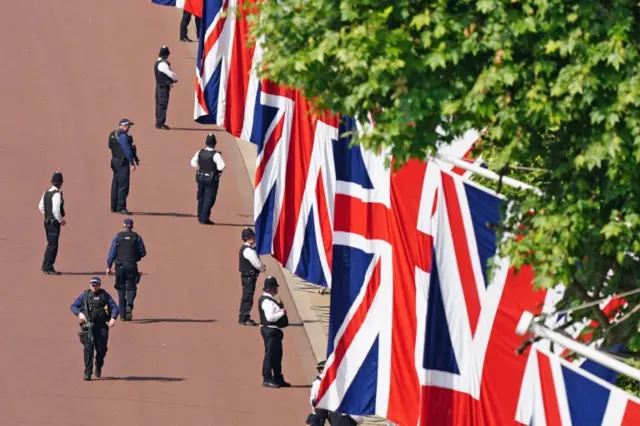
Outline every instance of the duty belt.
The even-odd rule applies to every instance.
[[[241,271],[241,274],[250,277],[256,277],[260,274],[258,272],[254,271]]]

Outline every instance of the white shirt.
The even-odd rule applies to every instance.
[[[316,401],[321,381],[321,376],[317,376],[313,383],[312,382],[310,397],[310,404],[313,410],[315,411],[314,403],[315,405],[319,401]],[[358,425],[364,423],[364,418],[361,416],[353,415],[349,415]],[[341,415],[346,416],[348,415],[341,414]]]
[[[213,157],[213,161],[216,165],[218,171],[222,172],[226,166],[226,165],[222,157],[219,152],[216,152]],[[200,151],[199,151],[192,157],[191,162],[191,166],[195,168],[199,168],[198,162],[198,158]],[[210,151],[214,151],[214,149],[209,147],[205,147],[205,150]]]
[[[166,62],[161,62],[158,66],[158,71],[159,71],[165,74],[171,78],[176,82],[178,81],[178,77],[170,68]],[[157,61],[161,61],[161,58],[158,58]]]
[[[243,250],[243,257],[249,261],[254,267],[262,272],[266,271],[266,266],[262,263],[254,248],[252,248],[248,242],[243,245],[250,248],[250,250]]]
[[[268,297],[262,302],[261,307],[264,312],[266,320],[270,322],[276,322],[285,315],[284,309],[283,309],[278,306],[273,298],[273,296],[266,292],[262,295]],[[270,325],[266,327],[275,328],[279,328],[274,325]]]
[[[62,222],[62,218],[60,210],[61,202],[61,191],[60,191],[52,196],[52,212],[55,218],[58,222]],[[39,203],[39,209],[41,213],[45,214],[44,200],[44,196],[46,192],[50,192],[58,189],[53,185],[49,190],[44,193]]]

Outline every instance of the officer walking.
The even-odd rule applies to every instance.
[[[211,212],[216,200],[219,187],[219,180],[223,171],[226,166],[221,153],[215,150],[217,142],[215,135],[209,134],[206,138],[204,148],[195,153],[191,161],[191,166],[198,169],[196,173],[197,191],[197,206],[198,220],[200,224],[211,225],[215,224],[210,219]]]
[[[263,381],[263,386],[273,388],[288,387],[292,386],[285,381],[282,372],[282,365],[283,349],[282,345],[283,337],[283,329],[287,327],[289,323],[287,313],[282,302],[275,299],[279,285],[274,277],[268,276],[264,282],[264,293],[259,299],[259,307],[261,332],[264,342],[265,352],[262,371]]]
[[[52,275],[61,275],[54,269],[54,265],[58,251],[58,245],[61,227],[66,224],[64,207],[64,202],[61,189],[63,182],[63,177],[61,173],[57,171],[53,174],[51,181],[52,187],[47,190],[43,195],[39,203],[39,211],[44,214],[44,225],[47,242],[42,265],[42,270],[45,274]]]
[[[186,10],[183,10],[183,13],[180,25],[180,41],[185,42],[193,42],[188,36],[188,26],[191,20],[192,14]],[[200,38],[199,37],[201,26],[201,18],[196,16],[192,16],[195,18],[196,32],[196,38]]]
[[[159,56],[156,60],[154,70],[156,85],[155,99],[156,101],[156,124],[154,128],[168,130],[171,129],[165,124],[170,92],[172,85],[178,81],[178,77],[171,69],[168,60],[170,52],[167,46],[162,46],[159,52]]]
[[[364,418],[361,416],[343,414],[329,411],[325,409],[316,408],[318,402],[317,397],[321,381],[324,374],[324,369],[326,361],[322,361],[317,364],[318,375],[315,379],[311,388],[310,403],[312,408],[312,412],[307,418],[306,424],[313,426],[324,426],[326,421],[328,420],[331,426],[355,426],[364,422]]]
[[[113,327],[119,314],[119,310],[113,299],[106,291],[101,288],[101,281],[99,277],[93,277],[90,281],[90,289],[81,293],[71,306],[71,312],[79,318],[82,330],[80,334],[84,349],[84,380],[91,380],[93,369],[95,352],[95,374],[99,379],[102,374],[102,369],[108,348],[109,327]]]
[[[239,325],[256,326],[255,321],[250,318],[253,303],[256,284],[259,273],[266,271],[266,266],[262,263],[257,254],[255,247],[255,232],[250,228],[244,228],[242,232],[242,239],[245,243],[241,246],[239,260],[239,270],[241,274],[242,294],[239,312]]]
[[[122,321],[131,321],[133,317],[132,313],[137,292],[137,286],[140,280],[140,275],[137,263],[146,256],[146,249],[142,237],[133,230],[133,220],[128,218],[124,220],[123,228],[125,228],[115,236],[112,241],[107,260],[107,275],[111,275],[111,268],[114,263],[116,267],[115,276],[115,287],[118,293],[119,303],[119,308],[122,313],[121,318]]]
[[[136,165],[139,165],[139,159],[137,154],[137,150],[130,132],[130,127],[135,124],[126,118],[119,121],[119,128],[111,132],[108,139],[108,146],[112,154],[111,163],[111,167],[113,174],[111,192],[111,211],[123,214],[130,215],[130,213],[127,209],[127,199],[129,194],[130,182],[130,172],[136,170]]]

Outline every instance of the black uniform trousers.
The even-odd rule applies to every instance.
[[[309,415],[307,419],[307,424],[311,426],[324,426],[326,421],[328,420],[331,426],[356,426],[357,422],[353,418],[323,409],[316,409],[314,414]]]
[[[197,207],[198,219],[200,223],[210,220],[211,211],[216,201],[219,185],[219,180],[213,179],[210,183],[202,182],[197,182]]]
[[[156,108],[156,126],[161,126],[165,124],[166,120],[168,106],[170,95],[171,85],[164,85],[156,84],[155,96]]]
[[[257,279],[258,275],[252,275],[252,276],[242,273],[241,272],[242,294],[239,311],[239,322],[245,322],[249,320],[254,301],[254,297]]]
[[[182,19],[180,25],[180,38],[186,38],[188,35],[188,26],[191,20],[192,14],[184,9],[183,11]],[[200,35],[201,23],[201,18],[194,16],[195,20],[197,39]]]
[[[61,225],[57,220],[49,220],[45,219],[44,224],[45,231],[47,242],[47,246],[45,250],[42,266],[42,271],[48,271],[52,270],[58,253],[58,247]]]
[[[123,317],[125,316],[127,307],[133,309],[135,299],[137,295],[137,286],[139,278],[137,263],[124,263],[116,262],[116,282],[115,287],[118,293],[119,303],[119,309]]]
[[[129,194],[130,184],[130,165],[128,161],[125,157],[118,157],[120,158],[113,157],[111,160],[111,167],[113,174],[111,192],[111,209],[113,212],[125,210],[127,207],[127,198]]]
[[[284,335],[282,330],[275,328],[270,328],[265,326],[261,326],[261,333],[264,341],[265,353],[263,362],[262,375],[264,381],[283,380],[282,369],[283,348],[282,343]]]
[[[104,322],[92,324],[92,338],[83,338],[85,375],[89,375],[93,373],[94,359],[95,354],[95,359],[96,367],[102,368],[108,349],[109,326]]]

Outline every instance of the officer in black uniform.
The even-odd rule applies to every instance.
[[[61,173],[57,171],[53,174],[51,181],[52,187],[44,193],[39,203],[40,212],[44,214],[44,226],[47,240],[47,244],[42,265],[42,270],[45,274],[54,275],[61,275],[54,269],[54,265],[58,251],[58,245],[61,227],[66,224],[64,207],[64,200],[62,194],[61,188],[63,184],[63,177]]]
[[[224,161],[220,152],[215,150],[217,142],[215,135],[210,134],[206,136],[205,144],[205,148],[200,150],[192,157],[191,162],[192,167],[197,168],[196,176],[197,188],[197,200],[198,220],[200,224],[211,225],[215,224],[210,219],[211,212],[216,200],[219,187],[219,182],[222,172],[226,166]]]
[[[119,308],[122,313],[121,318],[122,321],[131,321],[133,317],[132,313],[137,292],[137,286],[140,280],[140,275],[137,263],[146,256],[146,249],[142,237],[133,230],[133,220],[126,218],[123,225],[124,229],[113,238],[107,260],[107,275],[111,275],[111,268],[114,262],[116,267],[115,276],[115,287],[118,293],[119,303]]]
[[[180,41],[187,42],[193,42],[188,36],[188,26],[191,20],[192,14],[184,8],[183,13],[180,25]],[[199,38],[201,27],[201,17],[194,16],[195,20],[196,32],[196,38]]]
[[[241,274],[242,294],[239,312],[239,325],[256,326],[257,324],[250,317],[251,312],[253,305],[254,296],[256,284],[259,273],[265,271],[266,267],[260,260],[255,248],[255,232],[250,228],[245,228],[242,232],[242,239],[244,242],[240,249],[239,258],[239,270]]]
[[[81,293],[71,306],[71,312],[79,318],[82,331],[78,334],[84,347],[84,380],[91,380],[95,355],[95,377],[101,377],[104,360],[108,350],[109,327],[113,327],[119,314],[119,310],[113,299],[106,291],[101,288],[101,281],[99,277],[93,277],[90,281],[90,289]]]
[[[322,361],[317,364],[318,374],[312,384],[311,390],[310,401],[312,412],[307,418],[306,424],[312,426],[324,426],[326,421],[328,420],[331,426],[355,426],[364,422],[364,418],[360,416],[343,414],[330,411],[316,407],[318,402],[317,398],[320,385],[324,372],[326,361]]]
[[[264,293],[259,299],[259,306],[261,333],[264,342],[265,352],[262,371],[263,381],[263,386],[273,388],[288,387],[292,386],[285,381],[282,372],[282,365],[283,349],[282,345],[283,337],[283,329],[287,327],[289,323],[287,313],[282,302],[275,299],[279,286],[275,278],[268,276],[264,282]]]
[[[111,132],[108,139],[108,146],[112,153],[111,164],[111,169],[113,173],[111,192],[111,211],[129,215],[131,214],[127,209],[127,198],[129,194],[130,182],[130,171],[135,171],[139,161],[137,150],[130,132],[130,127],[135,124],[126,118],[119,121],[119,128]]]
[[[178,77],[171,69],[168,60],[170,52],[167,46],[162,46],[160,50],[154,66],[154,71],[156,83],[155,99],[156,101],[156,129],[161,129],[168,130],[170,129],[165,123],[170,94],[171,86],[178,81]]]

